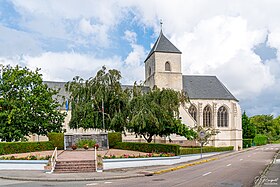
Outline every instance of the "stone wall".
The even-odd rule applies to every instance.
[[[109,148],[108,139],[108,133],[102,133],[98,134],[65,134],[64,137],[64,144],[65,150],[67,149],[71,149],[71,147],[73,144],[77,144],[78,140],[81,139],[88,139],[95,140],[96,142],[99,146],[99,148],[103,149],[107,149]]]

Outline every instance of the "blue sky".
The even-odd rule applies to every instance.
[[[81,2],[72,0],[50,1],[36,0],[0,0],[0,63],[5,64],[26,66],[32,69],[40,67],[44,80],[61,81],[67,81],[78,75],[87,78],[95,75],[96,71],[103,65],[121,70],[123,76],[122,83],[131,84],[135,81],[144,81],[144,61],[160,30],[160,19],[163,19],[163,30],[165,34],[182,52],[182,68],[183,74],[193,74],[216,75],[240,101],[241,106],[249,115],[264,114],[272,114],[276,116],[280,114],[280,58],[279,54],[280,44],[280,2],[276,0],[237,0],[233,2],[222,0],[183,0],[169,1],[165,0],[135,1],[128,0],[116,1],[103,1],[85,0]]]

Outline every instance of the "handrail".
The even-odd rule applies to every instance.
[[[55,149],[50,160],[51,166],[52,168],[50,172],[51,173],[54,171],[57,159],[57,147],[55,147]]]

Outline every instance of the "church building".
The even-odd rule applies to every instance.
[[[205,128],[211,127],[220,131],[217,135],[212,138],[209,145],[216,146],[234,146],[234,149],[242,148],[242,133],[241,110],[237,100],[216,76],[192,75],[183,75],[181,69],[181,58],[182,52],[171,43],[164,35],[162,31],[161,31],[159,36],[153,47],[145,60],[145,84],[151,88],[155,86],[159,88],[171,88],[178,91],[183,91],[189,99],[191,101],[185,105],[180,107],[180,116],[183,123],[191,127],[198,125],[202,126]],[[173,135],[175,136],[170,138],[180,145],[187,141],[182,137]]]
[[[194,127],[198,125],[202,126],[206,128],[210,127],[221,131],[211,139],[209,145],[214,146],[234,146],[234,149],[242,148],[242,135],[241,110],[237,100],[224,85],[220,82],[216,76],[192,75],[183,75],[181,69],[181,58],[182,52],[173,45],[164,35],[161,30],[159,37],[144,62],[145,64],[145,89],[153,88],[155,85],[159,88],[171,88],[178,91],[183,91],[189,99],[189,102],[179,108],[180,113],[180,117],[183,123],[190,127]],[[169,138],[175,143],[182,145],[197,145],[197,142],[188,140],[182,136],[172,135],[169,137],[154,137],[154,142],[165,143],[170,143]],[[68,110],[63,129],[64,128],[67,134],[76,133],[92,133],[97,131],[78,129],[70,129],[68,124],[71,118],[71,110]],[[69,94],[65,90],[65,86],[66,82],[45,82],[49,87],[53,88],[60,89],[59,95],[69,98]],[[133,141],[146,142],[142,137],[137,137],[133,134],[128,134],[123,137],[123,141]],[[121,85],[125,88],[133,86]]]

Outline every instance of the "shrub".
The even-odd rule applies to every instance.
[[[122,134],[118,132],[111,132],[107,134],[109,135],[108,136],[109,148],[114,148],[118,142],[122,142]]]
[[[93,147],[96,143],[96,141],[91,139],[79,139],[76,144],[78,148],[84,148],[85,145],[87,145],[87,147]]]
[[[10,154],[19,153],[33,152],[38,151],[53,150],[54,148],[54,146],[52,142],[51,141],[48,141],[44,142],[0,142],[0,155]]]
[[[49,141],[53,142],[54,147],[57,147],[57,149],[62,150],[64,149],[64,134],[62,133],[50,132],[52,133],[48,133],[48,135],[47,135],[49,139]]]
[[[243,139],[243,148],[247,148],[252,146],[252,141],[254,140],[250,139]]]
[[[254,137],[253,143],[254,141],[255,145],[260,146],[258,145],[263,145],[267,144],[267,136],[266,135],[258,134]]]
[[[152,153],[150,152],[159,153],[163,153],[161,152],[168,153],[173,153],[176,155],[178,155],[180,146],[179,145],[171,144],[165,144],[149,143],[145,143],[127,142],[118,142],[114,147],[114,148],[128,150],[138,151]]]
[[[223,147],[219,147],[205,146],[207,147],[203,147],[202,150],[203,153],[212,152],[216,152],[229,151],[233,150],[234,147],[233,146]],[[193,154],[197,154],[201,152],[201,149],[199,148],[180,148],[180,155]]]

